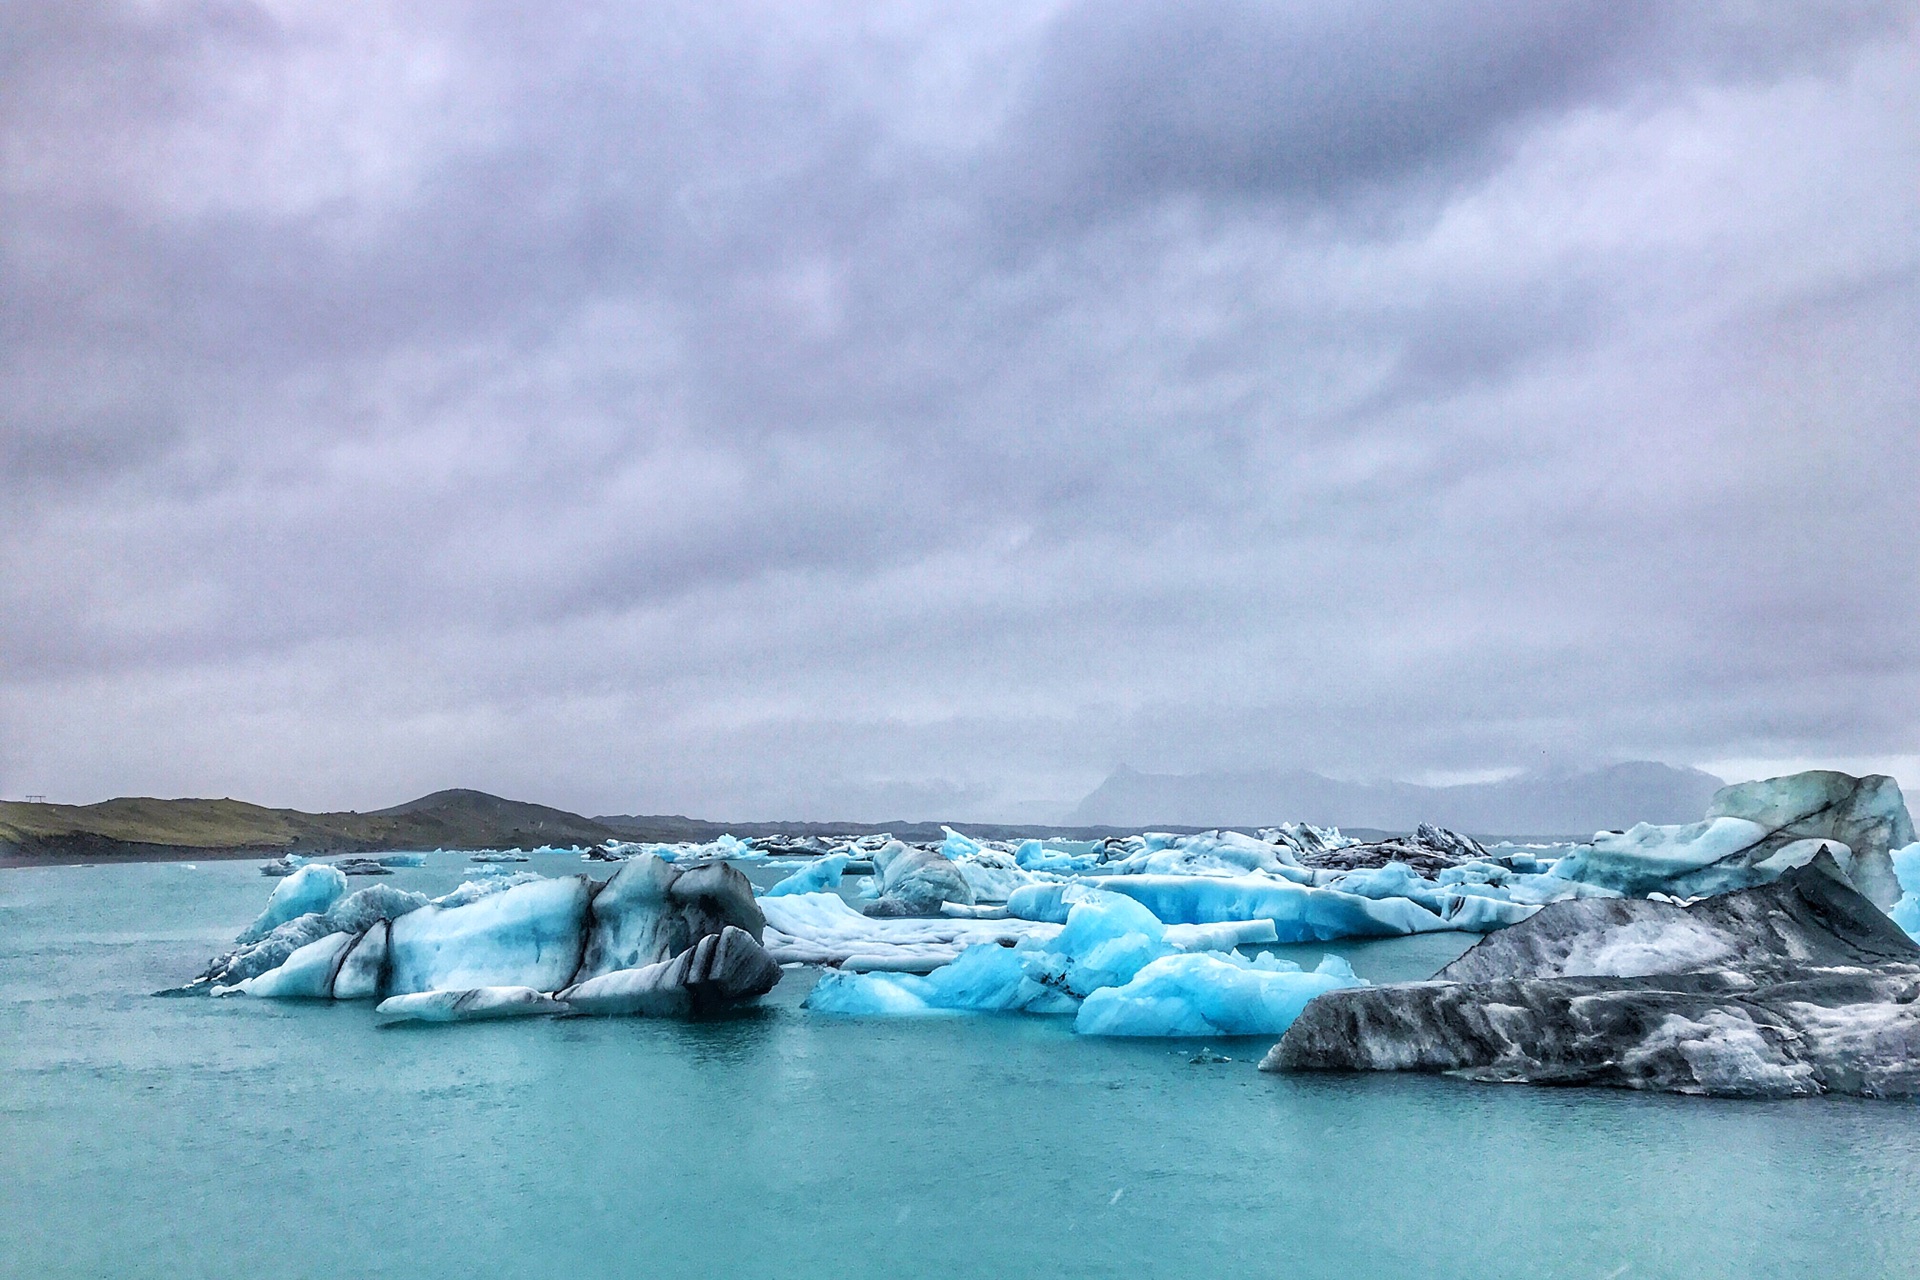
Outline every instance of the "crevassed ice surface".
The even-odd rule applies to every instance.
[[[799,1008],[811,975],[793,971],[758,1011],[723,1021],[544,1019],[381,1030],[364,1006],[240,999],[153,999],[145,993],[187,977],[260,910],[265,882],[250,862],[0,871],[0,1275],[28,1277],[555,1277],[1209,1277],[1268,1274],[1285,1277],[1911,1277],[1920,1252],[1920,1107],[1855,1101],[1737,1102],[1584,1090],[1500,1088],[1415,1076],[1292,1078],[1257,1074],[1263,1041],[1076,1038],[1069,1019],[1022,1015],[871,1021],[812,1017]],[[1476,939],[1453,932],[1277,949],[1310,968],[1331,951],[1374,982],[1424,976]],[[387,882],[436,895],[460,883],[463,858],[437,855]],[[536,855],[530,866],[554,877],[579,870],[575,855]],[[1234,1061],[1193,1063],[1203,1046]]]

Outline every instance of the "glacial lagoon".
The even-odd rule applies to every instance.
[[[1920,1275],[1920,1106],[1839,1098],[1748,1102],[1584,1089],[1503,1088],[1421,1076],[1272,1076],[1254,1070],[1270,1040],[1136,1041],[1074,1037],[1068,1019],[1004,1015],[854,1021],[801,1009],[813,971],[796,969],[757,1009],[720,1020],[570,1019],[382,1029],[358,1007],[303,1002],[153,998],[224,948],[269,887],[252,861],[0,870],[0,1273],[38,1277],[645,1276],[887,1277],[1032,1276],[1539,1277]],[[1474,940],[1453,933],[1279,949],[1306,964],[1332,951],[1374,982],[1424,977]],[[386,881],[430,894],[459,884],[466,858],[446,853]],[[573,856],[540,853],[530,868],[554,876],[582,869]]]

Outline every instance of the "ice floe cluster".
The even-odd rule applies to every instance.
[[[1074,1030],[1085,1034],[1128,1036],[1197,1036],[1275,1034],[1285,1030],[1309,1000],[1324,991],[1361,984],[1343,960],[1328,956],[1313,972],[1267,955],[1249,959],[1231,949],[1239,943],[1273,942],[1272,921],[1260,920],[1225,926],[1168,925],[1132,898],[1091,888],[1077,894],[1061,927],[1031,931],[1011,945],[979,944],[926,975],[839,970],[825,974],[808,998],[807,1007],[827,1014],[880,1015],[1000,1011],[1074,1015]]]
[[[1920,844],[1892,779],[1817,772],[1723,788],[1702,823],[1606,832],[1575,846],[1493,847],[1439,827],[1372,842],[1300,823],[1243,833],[1143,834],[1099,840],[978,840],[949,828],[942,841],[913,844],[883,835],[774,837],[675,845],[603,844],[580,856],[616,866],[612,878],[543,877],[515,867],[527,854],[469,855],[484,874],[436,900],[383,885],[347,893],[346,868],[290,856],[264,911],[189,989],[285,998],[378,999],[383,1016],[437,1021],[534,1013],[687,1013],[752,999],[777,983],[782,965],[825,969],[806,1006],[820,1015],[889,1016],[992,1012],[1067,1015],[1082,1034],[1149,1036],[1281,1035],[1317,995],[1366,986],[1338,956],[1307,970],[1258,948],[1455,930],[1486,934],[1528,921],[1550,905],[1598,911],[1608,902],[1650,899],[1680,911],[1688,901],[1773,883],[1817,860],[1840,882],[1920,936]],[[1647,973],[1715,960],[1699,932],[1667,922],[1650,933],[1638,923],[1605,944],[1618,956],[1641,950]],[[733,863],[792,872],[758,896]]]
[[[375,1000],[384,1019],[442,1021],[558,1012],[670,1014],[695,1013],[752,1000],[777,984],[782,971],[761,945],[764,922],[746,877],[723,861],[677,865],[644,855],[625,862],[606,882],[579,875],[548,878],[523,871],[471,881],[436,900],[381,884],[349,894],[340,869],[317,863],[300,867],[277,884],[263,913],[236,940],[236,947],[181,990],[275,998]]]

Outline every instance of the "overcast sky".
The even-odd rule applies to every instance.
[[[960,4],[107,4],[56,0],[0,6],[0,795],[228,795],[309,808],[370,808],[458,784],[593,812],[679,812],[725,818],[1055,817],[1122,761],[1153,772],[1287,767],[1432,781],[1639,757],[1745,773],[1814,762],[1920,772],[1920,57],[1915,4],[1839,0]]]

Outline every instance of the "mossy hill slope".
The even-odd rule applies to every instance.
[[[229,799],[122,798],[85,806],[0,801],[0,853],[18,858],[215,856],[254,853],[361,853],[399,850],[513,848],[600,843],[615,833],[599,822],[554,808],[508,800],[475,791],[450,789],[381,811],[312,814],[290,809],[275,809]]]

